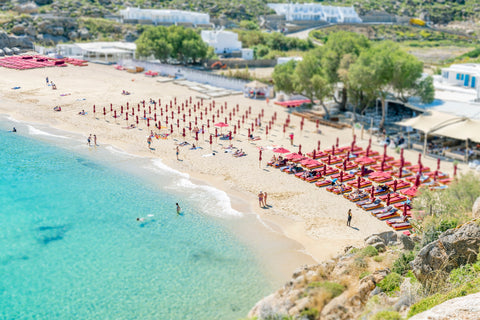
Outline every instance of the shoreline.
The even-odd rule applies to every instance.
[[[316,262],[336,256],[348,245],[361,245],[365,237],[373,233],[391,230],[386,224],[364,214],[351,203],[314,186],[264,166],[272,154],[268,149],[264,152],[262,166],[258,165],[258,146],[282,145],[296,153],[299,144],[303,145],[303,152],[310,152],[317,144],[317,140],[321,140],[322,149],[330,147],[339,136],[342,146],[351,143],[352,129],[340,130],[321,126],[322,134],[315,133],[315,124],[307,121],[303,130],[299,130],[299,118],[292,116],[292,125],[288,130],[295,133],[297,146],[292,148],[277,124],[266,137],[263,128],[253,133],[262,137],[260,141],[253,143],[246,140],[245,128],[231,142],[246,152],[247,157],[235,158],[223,152],[221,144],[213,144],[217,157],[201,157],[211,147],[204,140],[198,143],[204,149],[191,151],[182,148],[180,152],[181,163],[175,159],[175,142],[186,140],[192,142],[193,137],[184,138],[175,130],[173,137],[165,141],[155,140],[153,144],[154,152],[148,151],[145,140],[148,131],[145,125],[140,124],[141,129],[127,130],[122,129],[126,122],[118,122],[108,115],[105,121],[102,114],[95,117],[91,114],[93,105],[97,105],[97,113],[111,102],[117,108],[129,101],[134,106],[139,100],[161,99],[163,105],[175,97],[179,103],[189,97],[195,96],[196,92],[172,83],[158,83],[152,78],[147,78],[142,74],[128,74],[109,66],[91,64],[85,68],[76,67],[37,69],[21,71],[5,69],[5,76],[0,82],[6,89],[16,85],[23,86],[20,90],[4,92],[4,100],[0,102],[0,111],[22,121],[45,124],[55,128],[87,136],[90,132],[98,135],[100,144],[109,144],[130,154],[151,158],[160,158],[166,166],[187,174],[193,179],[214,187],[227,193],[230,198],[240,198],[265,223],[286,237],[300,244],[305,252]],[[241,96],[230,96],[214,100],[219,104],[226,102],[229,107],[240,104],[241,112],[251,105],[253,117],[262,109],[266,109],[264,120],[268,121],[275,111],[281,119],[287,118],[286,110],[274,105],[266,105],[265,101],[250,100]],[[274,206],[269,209],[259,209],[256,196],[259,190],[268,191],[269,203]],[[357,229],[345,228],[346,213],[349,208],[355,209],[353,224]],[[44,77],[53,78],[59,89],[54,91],[45,86]],[[416,161],[418,153],[405,149],[405,158],[412,162]],[[421,158],[425,165],[436,168],[436,159]],[[356,138],[359,146],[366,147],[368,138],[364,139]],[[63,112],[54,113],[51,108],[61,104]],[[133,92],[127,97],[121,95],[122,88]],[[77,115],[80,110],[88,111],[87,117]],[[451,174],[453,170],[443,165],[442,170]],[[69,95],[59,97],[60,93],[68,91]],[[373,149],[380,151],[380,147],[373,143]],[[459,165],[459,172],[464,171],[465,166]],[[208,105],[213,100],[204,100],[204,105]],[[237,203],[232,200],[232,208],[238,207]],[[389,150],[390,155],[395,151]]]

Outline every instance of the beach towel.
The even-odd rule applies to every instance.
[[[20,86],[16,86],[12,88],[12,90],[16,90],[22,88]]]
[[[64,93],[60,94],[60,96],[68,96],[72,94],[70,93]]]

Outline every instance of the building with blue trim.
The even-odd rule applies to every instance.
[[[480,64],[469,63],[465,64],[454,64],[447,68],[442,69],[442,81],[451,85],[459,86],[478,89],[480,81]]]

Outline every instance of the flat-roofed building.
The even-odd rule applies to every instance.
[[[90,42],[88,43],[58,44],[56,47],[57,54],[66,57],[68,57],[91,61],[106,63],[114,63],[122,59],[132,59],[135,57],[136,45],[135,43],[127,42]]]
[[[132,21],[150,21],[154,24],[168,24],[187,23],[195,25],[205,25],[210,23],[210,18],[208,14],[196,12],[176,10],[145,9],[126,7],[128,8],[119,11],[121,17],[123,22]]]
[[[442,81],[451,85],[461,86],[471,88],[479,88],[480,76],[480,64],[467,63],[465,64],[454,64],[449,67],[442,69]]]
[[[201,30],[201,36],[203,41],[210,46],[214,48],[214,52],[217,54],[226,54],[242,50],[242,43],[238,39],[238,34],[234,32],[229,31],[217,30]]]
[[[266,4],[275,11],[277,15],[284,15],[287,21],[324,21],[332,23],[361,23],[362,21],[353,7],[345,7],[327,6],[316,3],[305,3],[301,4],[297,3],[271,3]]]

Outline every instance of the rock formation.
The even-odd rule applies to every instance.
[[[428,310],[414,316],[409,319],[411,320],[474,320],[479,319],[480,315],[480,293],[470,295],[449,300]]]
[[[450,229],[440,235],[439,239],[427,245],[421,249],[412,263],[413,272],[418,280],[423,284],[427,284],[431,281],[437,281],[448,277],[449,272],[454,269],[466,264],[475,262],[479,251],[480,241],[480,226],[474,222],[470,222],[457,229]]]

